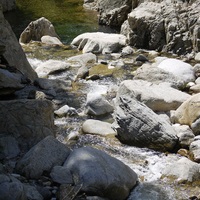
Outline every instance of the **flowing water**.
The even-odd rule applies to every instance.
[[[134,170],[138,174],[140,182],[138,186],[133,191],[128,199],[129,200],[178,200],[189,199],[190,196],[195,195],[195,191],[184,185],[177,185],[176,181],[170,182],[165,179],[161,179],[162,172],[166,166],[178,160],[180,157],[175,154],[166,154],[143,148],[132,147],[122,144],[115,138],[104,138],[92,135],[79,135],[82,122],[86,120],[88,116],[80,115],[75,117],[71,116],[59,119],[55,119],[55,124],[58,130],[57,135],[58,139],[64,143],[68,144],[73,148],[89,145],[102,150],[122,161]],[[16,11],[7,13],[6,17],[11,24],[15,32],[18,37],[23,30],[31,21],[43,16],[49,19],[54,25],[57,32],[61,39],[65,44],[69,44],[74,37],[82,33],[89,31],[96,31],[100,29],[97,23],[97,13],[92,11],[84,10],[82,6],[83,2],[82,0],[45,0],[41,1],[37,0],[17,0],[17,4],[18,6]],[[117,87],[122,80],[130,78],[131,71],[133,71],[135,67],[125,66],[127,67],[109,76],[104,76],[102,79],[94,81],[90,80],[89,81],[83,80],[76,82],[72,82],[77,71],[77,67],[66,72],[51,76],[50,79],[60,79],[70,82],[69,87],[69,91],[67,91],[66,96],[60,96],[60,101],[76,108],[79,113],[83,113],[87,93],[97,91],[105,94],[113,88]],[[81,53],[66,46],[66,48],[58,48],[31,46],[26,47],[26,53],[32,66],[36,66],[48,59],[57,59],[65,61],[69,57]],[[74,133],[77,137],[69,143],[67,140],[67,136]],[[109,121],[110,119],[103,119]]]

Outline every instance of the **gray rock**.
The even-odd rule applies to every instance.
[[[53,107],[51,102],[46,100],[47,101],[41,100],[12,100],[8,101],[0,101],[0,114],[1,112],[0,119],[1,123],[0,124],[0,133],[3,134],[14,137],[18,142],[21,150],[26,151],[36,144],[45,137],[49,135],[54,135]]]
[[[57,166],[53,167],[53,168],[50,174],[50,175],[53,181],[60,184],[73,184],[73,178],[70,171],[65,167],[61,166]]]
[[[28,200],[43,200],[43,197],[38,191],[35,187],[27,184],[24,184],[24,189],[26,196]]]
[[[14,0],[0,0],[0,3],[3,9],[3,13],[4,12],[10,11],[16,8],[16,1]]]
[[[0,200],[27,200],[24,189],[23,184],[15,178],[11,176],[3,175],[5,174],[0,174]]]
[[[54,37],[47,35],[45,35],[41,37],[41,42],[49,45],[63,45],[61,41],[56,37]]]
[[[77,115],[78,114],[75,108],[71,107],[67,106],[69,105],[65,105],[63,106],[57,110],[54,111],[54,115],[55,114],[59,117],[64,117],[68,116]]]
[[[134,50],[132,47],[128,46],[127,46],[123,48],[122,51],[121,55],[124,56],[133,54]]]
[[[147,62],[149,61],[147,57],[141,54],[136,57],[136,61]]]
[[[103,136],[115,136],[116,134],[116,133],[112,128],[112,124],[105,122],[104,122],[97,120],[96,120],[89,119],[85,121],[82,126],[82,132],[86,134],[91,134]]]
[[[20,43],[29,43],[31,40],[36,41],[41,41],[42,36],[44,36],[46,35],[59,38],[55,31],[54,27],[50,21],[44,17],[42,17],[36,20],[31,22],[21,34],[19,39]]]
[[[72,175],[75,186],[80,186],[80,192],[83,192],[87,194],[91,194],[102,197],[112,200],[118,199],[119,200],[125,199],[128,197],[131,190],[136,184],[137,180],[137,176],[136,173],[123,163],[120,161],[114,158],[99,150],[95,149],[91,147],[82,147],[84,148],[75,149],[70,155],[66,161],[64,165],[70,171]]]
[[[163,174],[165,177],[174,178],[179,183],[186,183],[184,182],[190,183],[195,181],[199,181],[200,177],[200,165],[194,162],[193,162],[187,158],[183,157],[181,159],[176,162],[171,164],[170,166],[166,166],[165,171],[164,169]]]
[[[81,79],[85,79],[89,74],[89,69],[85,66],[83,66],[79,68],[75,78],[75,82],[76,81],[80,78]]]
[[[12,66],[21,72],[27,77],[32,80],[33,80],[38,77],[37,76],[37,75],[31,67],[18,41],[11,27],[7,21],[5,19],[2,13],[2,9],[0,6],[0,27],[1,33],[0,46],[5,46],[5,51],[3,54],[4,59],[6,60],[9,66]],[[8,1],[3,1],[7,3],[8,3]],[[12,0],[9,2],[13,2]]]
[[[190,145],[189,150],[190,150],[190,154],[193,160],[196,162],[200,163],[200,140],[195,140],[197,141],[193,141]]]
[[[170,87],[168,83],[162,83],[156,84],[141,80],[124,80],[120,85],[117,95],[119,97],[123,95],[130,96],[128,97],[134,98],[141,102],[142,102],[154,111],[168,111],[177,109],[180,105],[190,97],[191,96],[187,94],[171,87]]]
[[[114,116],[118,126],[116,126],[117,136],[121,142],[134,146],[145,147],[161,151],[172,151],[175,147],[177,143],[178,139],[174,130],[168,122],[161,118],[149,108],[144,104],[140,102],[133,98],[121,95],[116,99],[115,104],[115,111]]]
[[[93,32],[95,33],[84,33],[74,38],[71,44],[78,47],[79,50],[82,50],[83,53],[90,53],[88,52],[97,53],[103,53],[103,54],[115,52],[119,52],[123,46],[124,47],[126,44],[126,38],[124,35],[118,34],[112,34],[97,32]]]
[[[0,150],[1,148],[0,155],[0,160],[3,159],[8,159],[16,157],[20,152],[20,150],[18,144],[18,143],[15,138],[14,138],[10,136],[6,136],[4,137],[0,137]]]
[[[96,93],[88,93],[86,103],[85,109],[85,113],[91,115],[98,116],[112,113],[114,109],[113,107],[106,99],[103,95]]]
[[[33,147],[18,161],[16,168],[19,173],[24,175],[28,178],[32,178],[36,179],[40,177],[41,176],[43,172],[50,172],[53,167],[57,165],[62,165],[62,164],[66,159],[70,153],[70,151],[65,145],[61,143],[53,137],[52,136],[48,136]]]

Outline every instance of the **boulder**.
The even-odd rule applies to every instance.
[[[173,151],[176,146],[178,139],[174,130],[170,124],[167,121],[160,117],[144,104],[135,99],[125,95],[121,95],[116,98],[115,105],[115,110],[114,117],[118,126],[115,127],[117,132],[117,136],[121,142],[131,145],[141,147],[145,147],[161,151]]]
[[[53,167],[58,165],[62,165],[70,153],[70,149],[69,149],[63,144],[53,137],[52,136],[48,136],[42,140],[28,151],[17,163],[16,168],[19,174],[23,174],[25,177],[35,179],[39,178],[43,173],[44,172],[50,173]]]
[[[166,59],[161,62],[157,67],[162,69],[173,74],[179,78],[179,79],[184,81],[186,83],[191,82],[195,80],[195,75],[193,67],[189,64],[177,59],[175,59],[169,58],[171,59]]]
[[[45,35],[41,37],[41,42],[49,45],[63,45],[61,41],[56,37],[54,37],[47,35]]]
[[[65,105],[63,106],[57,110],[53,111],[55,112],[53,113],[59,117],[64,117],[68,116],[77,115],[78,114],[75,108],[71,107],[67,106],[69,105]]]
[[[16,91],[21,89],[26,86],[23,84],[22,83],[22,78],[23,78],[22,74],[9,72],[9,71],[5,69],[7,68],[3,69],[0,68],[0,81],[1,79],[0,86],[0,96],[3,95],[7,95],[12,94]]]
[[[93,194],[91,195],[107,198],[111,200],[115,200],[116,199],[121,200],[125,199],[129,196],[130,192],[136,184],[138,179],[136,173],[123,163],[115,158],[110,156],[104,152],[90,147],[82,147],[73,151],[65,162],[64,167],[71,172],[75,186],[80,186],[80,193]]]
[[[200,163],[200,140],[196,140],[192,142],[189,147],[190,153],[191,158],[196,162]]]
[[[46,100],[29,100],[20,100],[0,101],[0,109],[1,113],[0,118],[1,123],[0,124],[0,133],[3,134],[14,137],[18,142],[21,150],[26,151],[28,150],[44,138],[49,135],[54,135],[53,107],[51,102]]]
[[[89,119],[85,121],[82,126],[82,132],[85,134],[91,134],[103,136],[115,136],[116,134],[116,133],[112,128],[112,124],[105,122],[100,121],[98,120]]]
[[[90,53],[88,52],[97,53],[103,53],[103,54],[115,52],[119,52],[123,46],[124,47],[126,44],[126,38],[124,35],[118,34],[111,34],[99,32],[95,32],[93,33],[84,33],[74,38],[71,44],[78,47],[79,50],[82,50],[83,53]]]
[[[3,13],[4,12],[10,11],[16,8],[16,0],[0,0],[0,3],[3,9]]]
[[[69,63],[63,62],[65,61],[53,60],[50,60],[46,61],[40,64],[36,69],[37,70],[35,70],[40,78],[45,78],[49,75],[51,74],[55,74],[60,72],[65,71],[70,67]]]
[[[186,157],[182,157],[181,159],[173,163],[165,168],[163,172],[163,176],[175,179],[178,183],[191,183],[195,181],[199,181],[200,177],[200,165],[194,162],[193,162],[187,158]]]
[[[20,181],[13,177],[8,175],[0,174],[0,200],[27,200],[27,198],[24,189],[23,185]]]
[[[98,93],[88,93],[86,102],[85,111],[86,114],[91,115],[98,116],[112,113],[114,109],[112,105],[108,102],[104,96]]]
[[[59,38],[55,31],[54,27],[50,21],[44,17],[42,17],[34,21],[30,22],[30,23],[22,33],[21,33],[19,41],[21,43],[28,43],[32,40],[35,41],[41,41],[42,36],[49,35],[47,36],[55,37]]]
[[[183,103],[181,105],[175,112],[173,116],[172,117],[172,121],[173,119],[174,123],[178,123],[184,125],[189,125],[193,131],[193,132],[195,135],[199,135],[200,131],[200,122],[199,118],[200,112],[200,94],[196,94],[192,96],[187,100]]]
[[[2,9],[0,6],[0,33],[1,37],[0,42],[0,46],[4,46],[5,47],[5,51],[2,55],[6,63],[4,64],[11,66],[15,68],[27,77],[32,80],[33,80],[38,77],[37,76],[37,75],[31,67],[15,35],[11,27],[7,21],[5,19],[2,13]],[[13,1],[8,1],[11,2]]]
[[[42,195],[37,191],[36,187],[26,184],[24,184],[24,188],[25,192],[26,195],[28,200],[43,200],[44,199]]]
[[[171,87],[170,87],[168,83],[162,83],[156,84],[141,80],[124,80],[120,85],[117,95],[119,97],[123,95],[132,98],[134,98],[143,103],[154,111],[160,111],[160,112],[164,111],[168,111],[177,109],[180,105],[190,97],[191,96],[187,94]]]

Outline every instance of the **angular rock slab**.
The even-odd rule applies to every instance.
[[[24,151],[28,151],[32,147],[44,138],[49,135],[54,135],[53,107],[52,102],[45,100],[29,100],[18,100],[4,101],[0,101],[0,114],[1,112],[0,119],[1,123],[0,124],[0,133],[8,135],[14,137],[18,141],[20,149]]]
[[[127,198],[129,194],[131,189],[135,186],[138,179],[136,173],[132,170],[126,165],[120,161],[99,150],[95,149],[91,147],[82,147],[84,148],[75,149],[70,155],[66,161],[64,165],[65,168],[70,171],[74,180],[74,184],[80,186],[80,192],[83,193],[90,194],[110,199],[111,200],[122,200]]]
[[[31,178],[36,179],[40,177],[44,171],[46,172],[50,172],[53,167],[56,166],[62,165],[70,153],[70,149],[69,149],[63,144],[53,137],[51,136],[47,136],[46,138],[41,141],[36,145],[33,147],[21,158],[17,164],[16,168],[19,173],[24,175],[28,178]]]
[[[173,88],[167,83],[154,84],[146,81],[138,80],[126,80],[122,82],[118,91],[117,96],[125,95],[131,97],[131,98],[135,98],[141,102],[142,102],[154,111],[168,111],[177,109],[180,105],[190,97],[190,95]]]
[[[74,39],[71,44],[78,47],[78,49],[82,50],[84,54],[85,53],[90,53],[88,52],[97,53],[101,53],[105,54],[106,53],[119,52],[123,46],[124,47],[126,44],[126,38],[124,35],[118,34],[111,34],[105,33],[98,32],[94,33],[84,33],[80,35],[75,38]]]
[[[116,107],[115,114],[115,119],[118,125],[116,128],[117,132],[117,136],[121,142],[131,145],[135,146],[151,148],[152,149],[162,151],[173,151],[177,143],[178,139],[174,130],[170,124],[165,120],[160,117],[144,104],[140,102],[133,98],[121,96],[117,98],[115,103]]]

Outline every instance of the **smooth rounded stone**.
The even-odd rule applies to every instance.
[[[33,147],[20,159],[17,163],[16,169],[18,173],[23,174],[25,177],[30,178],[36,179],[40,177],[41,176],[43,172],[50,172],[53,167],[57,165],[62,165],[62,164],[70,154],[70,149],[69,149],[63,144],[58,141],[58,140],[51,136],[48,136]]]
[[[159,54],[159,52],[152,50],[148,52],[148,55],[151,57],[157,57]]]
[[[0,95],[8,95],[14,93],[16,91],[21,89],[25,87],[25,86],[26,85],[22,84],[22,80],[23,76],[21,74],[13,73],[12,73],[5,69],[1,69],[0,67],[0,81],[1,79],[0,86]]]
[[[66,60],[73,63],[74,62],[78,62],[81,66],[85,66],[89,63],[96,63],[97,59],[97,56],[95,54],[91,53],[83,53],[83,54],[71,57]]]
[[[79,79],[85,79],[89,74],[89,69],[85,66],[83,66],[79,68],[75,78],[75,81]]]
[[[200,93],[200,84],[196,84],[196,85],[190,87],[189,90],[190,93]]]
[[[26,77],[33,81],[36,77],[37,79],[37,75],[30,65],[22,48],[18,41],[14,32],[13,32],[11,27],[5,18],[2,12],[2,7],[0,7],[0,25],[1,35],[0,46],[4,46],[5,48],[5,52],[4,50],[3,56],[9,66],[13,66],[18,70],[23,73]],[[11,3],[9,2],[13,2],[13,0],[9,1],[9,0],[0,1],[7,6]]]
[[[140,54],[136,57],[136,61],[147,62],[149,61],[147,57],[141,54]]]
[[[51,101],[45,100],[34,100],[22,99],[20,100],[0,101],[0,112],[1,110],[0,121],[1,121],[0,126],[1,133],[6,133],[7,136],[11,136],[15,138],[19,144],[20,150],[26,152],[32,147],[47,136],[50,135],[54,135],[54,128],[53,109],[53,105]]]
[[[50,174],[50,175],[53,181],[60,184],[73,184],[74,180],[73,182],[73,178],[70,171],[65,167],[61,166],[57,166],[53,167],[53,168]]]
[[[117,136],[120,141],[129,145],[141,147],[145,147],[161,151],[173,151],[177,144],[178,140],[176,133],[170,124],[162,118],[160,117],[154,112],[144,104],[140,102],[134,98],[125,95],[121,95],[116,98],[115,105],[115,110],[114,117],[118,126],[115,127],[117,131]]]
[[[63,45],[61,41],[56,37],[48,36],[50,35],[46,35],[41,37],[41,42],[46,44],[53,45]]]
[[[91,134],[103,136],[115,136],[116,134],[116,133],[112,128],[112,124],[105,122],[100,121],[98,120],[89,119],[85,121],[82,126],[82,132],[85,134]]]
[[[195,135],[198,135],[200,131],[200,122],[199,118],[200,112],[200,94],[196,94],[192,96],[187,100],[183,103],[181,105],[175,112],[173,116],[173,119],[174,123],[178,123],[184,125],[188,125],[190,126],[192,130]]]
[[[15,157],[20,153],[20,149],[19,148],[18,143],[14,137],[8,136],[2,136],[4,137],[0,137],[0,160],[5,159],[10,159]]]
[[[192,142],[189,147],[190,153],[190,155],[195,162],[200,163],[200,140],[196,140]]]
[[[178,89],[179,88],[183,88],[185,87],[185,83],[177,77],[173,75],[173,74],[162,69],[160,69],[152,65],[148,64],[144,64],[140,67],[133,73],[134,77],[133,79],[135,80],[136,79],[147,81],[154,83],[161,83],[166,82],[170,83],[171,86]]]
[[[54,114],[61,118],[62,117],[70,116],[77,115],[78,114],[75,108],[71,107],[67,106],[69,105],[65,105],[63,106],[57,110],[54,111]]]
[[[130,55],[134,53],[134,49],[132,47],[128,46],[127,46],[123,48],[122,51],[121,56],[125,56]]]
[[[23,184],[25,193],[28,200],[43,200],[43,197],[38,191],[35,187],[27,184]]]
[[[188,148],[190,145],[194,140],[195,135],[193,133],[189,126],[186,125],[182,125],[177,124],[173,125],[173,127],[177,133],[178,139],[179,137],[179,142],[181,146],[181,147],[186,148]]]
[[[198,77],[200,76],[200,63],[196,63],[198,64],[195,64],[193,68],[195,73],[195,76]],[[198,82],[196,82],[197,80],[196,78],[195,83],[197,84],[200,83],[200,81]]]
[[[46,61],[40,64],[35,70],[39,77],[41,78],[45,78],[49,75],[51,74],[55,74],[60,72],[65,71],[70,67],[69,63],[63,62],[65,61],[53,60],[49,60],[47,61]]]
[[[198,135],[194,137],[194,141],[200,140],[200,135]]]
[[[42,36],[44,36],[46,35],[59,38],[55,31],[53,24],[47,19],[44,17],[42,17],[38,19],[29,23],[29,24],[21,34],[20,37],[19,42],[22,43],[29,43],[31,40],[36,41],[41,41]]]
[[[180,105],[190,97],[191,96],[187,94],[171,87],[168,83],[162,83],[156,84],[149,82],[141,80],[124,80],[120,85],[117,95],[119,98],[122,94],[129,97],[134,98],[143,103],[154,111],[168,111],[177,109]]]
[[[98,93],[88,93],[86,102],[85,111],[86,114],[91,115],[98,116],[112,113],[114,109],[112,105],[108,102],[104,96]]]
[[[157,67],[162,69],[173,74],[179,78],[179,79],[184,81],[186,83],[191,82],[195,80],[194,70],[192,66],[189,64],[177,59],[175,59],[169,58],[171,59],[166,59],[161,62]]]
[[[198,52],[195,56],[194,60],[195,58],[195,61],[200,61],[200,52]]]
[[[171,179],[172,178],[178,182],[179,183],[183,183],[188,182],[186,183],[191,183],[195,181],[199,181],[200,177],[200,165],[194,162],[193,162],[187,158],[186,157],[182,157],[181,159],[173,163],[165,168],[163,172],[163,176]]]
[[[84,33],[80,35],[75,38],[74,39],[71,44],[78,47],[78,49],[82,50],[83,53],[90,53],[88,52],[97,53],[101,53],[105,54],[108,53],[119,52],[123,46],[124,47],[126,44],[126,38],[124,35],[118,34],[111,34],[99,32],[95,32],[93,33]]]
[[[27,200],[27,198],[24,189],[23,185],[20,181],[15,178],[11,176],[3,175],[5,174],[0,174],[0,200]]]
[[[138,180],[137,174],[130,168],[122,162],[100,150],[90,147],[83,147],[74,150],[70,155],[66,161],[65,160],[64,166],[71,172],[75,186],[80,186],[79,192],[87,194],[93,194],[94,196],[98,196],[110,199],[111,200],[117,200],[115,199],[121,200],[125,199],[129,196],[130,192],[136,184]]]
[[[123,60],[119,59],[120,60],[114,61],[109,62],[108,67],[108,69],[118,68],[122,68],[125,64]]]

